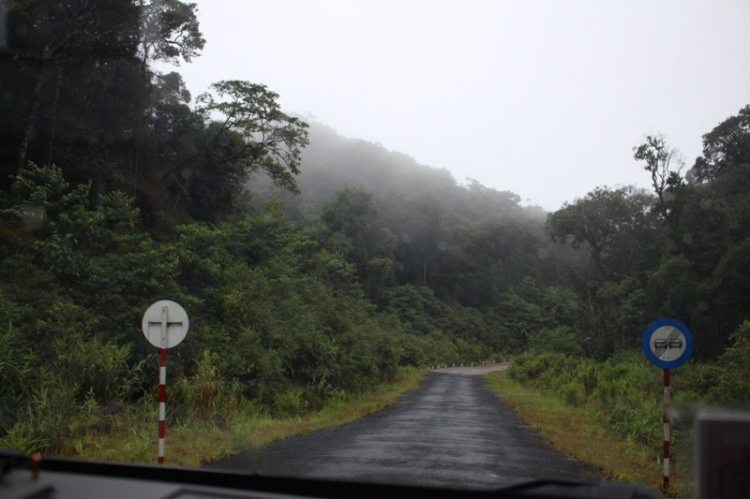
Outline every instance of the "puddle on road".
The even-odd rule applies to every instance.
[[[434,369],[432,372],[447,374],[482,376],[494,372],[510,369],[510,363],[505,363],[498,363],[480,366],[474,366],[454,367]]]

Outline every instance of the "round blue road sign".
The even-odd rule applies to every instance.
[[[688,327],[675,319],[661,319],[651,324],[647,329],[642,340],[642,348],[648,360],[659,368],[670,369],[678,367],[688,361],[693,351],[693,339]]]

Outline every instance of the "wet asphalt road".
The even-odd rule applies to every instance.
[[[245,452],[209,466],[215,468],[248,472],[264,475],[338,479],[458,488],[493,488],[541,477],[589,480],[601,480],[602,476],[597,470],[577,462],[552,448],[536,431],[526,427],[514,411],[486,388],[484,376],[470,374],[487,374],[489,367],[443,369],[429,373],[418,388],[406,394],[400,402],[377,413],[346,425],[307,436],[294,437],[274,444],[259,452]]]

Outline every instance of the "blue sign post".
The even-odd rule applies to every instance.
[[[642,340],[642,347],[645,355],[650,362],[664,370],[664,409],[663,413],[664,433],[664,475],[663,487],[666,491],[669,486],[670,438],[670,424],[668,412],[670,396],[670,369],[681,366],[688,361],[693,351],[693,340],[692,335],[687,326],[674,319],[661,319],[651,324],[647,329]]]

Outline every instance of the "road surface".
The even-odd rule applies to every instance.
[[[486,388],[483,374],[508,367],[502,363],[489,366],[439,369],[427,374],[420,387],[406,394],[400,402],[377,413],[334,429],[321,431],[311,435],[294,437],[271,445],[262,451],[243,453],[210,465],[215,468],[278,476],[324,478],[458,488],[485,488],[505,486],[540,477],[551,477],[587,480],[602,480],[602,475],[595,469],[574,461],[553,448],[535,431],[525,426],[514,411]]]

